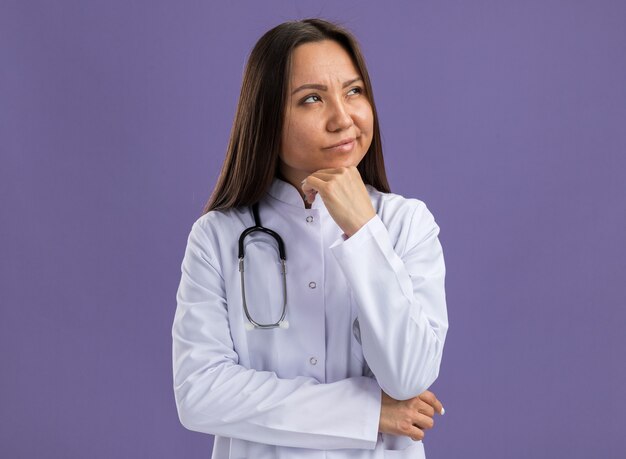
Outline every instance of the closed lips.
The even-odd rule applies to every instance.
[[[347,138],[349,139],[345,139],[336,144],[326,147],[327,148],[332,148],[345,144],[353,142],[356,139],[354,138]]]

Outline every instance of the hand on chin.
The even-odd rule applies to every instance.
[[[364,183],[356,166],[320,169],[306,177],[302,182],[301,187],[308,201],[312,203],[318,193],[331,216],[348,237],[355,233],[376,214]]]

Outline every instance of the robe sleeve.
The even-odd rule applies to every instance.
[[[410,219],[406,247],[402,254],[395,253],[388,229],[377,214],[348,239],[340,237],[330,247],[348,281],[357,304],[363,354],[368,365],[383,390],[392,397],[399,400],[405,400],[419,395],[435,381],[438,376],[448,324],[444,284],[445,268],[442,248],[438,238],[439,228],[430,212],[422,201],[411,199],[415,206]]]
[[[320,383],[315,378],[301,376],[293,379],[281,379],[274,372],[249,369],[241,365],[230,334],[224,281],[203,225],[196,221],[191,230],[181,267],[182,274],[176,297],[177,305],[172,328],[173,384],[176,405],[180,422],[189,430],[261,443],[293,447],[324,449],[359,448],[374,449],[377,443],[381,400],[380,386],[375,380],[364,376],[349,378],[328,384]]]

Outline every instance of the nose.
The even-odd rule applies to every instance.
[[[344,130],[352,126],[353,124],[353,119],[349,111],[349,109],[343,101],[339,101],[331,105],[333,106],[329,110],[330,112],[327,124],[327,128],[330,132],[334,132]]]

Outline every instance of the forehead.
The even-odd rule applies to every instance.
[[[354,76],[360,76],[360,73],[346,50],[338,43],[332,40],[326,40],[319,42],[312,42],[303,44],[298,46],[293,50],[290,79],[290,83],[293,85],[318,82],[318,80],[338,78],[343,80]]]

